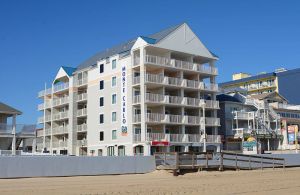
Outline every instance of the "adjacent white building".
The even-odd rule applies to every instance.
[[[61,67],[50,88],[46,88],[37,95],[44,101],[38,107],[43,114],[38,120],[43,125],[43,129],[37,132],[38,139],[37,146],[39,151],[47,151],[58,154],[85,155],[150,155],[154,152],[163,151],[185,151],[216,150],[220,149],[221,141],[218,130],[221,121],[217,117],[217,110],[220,104],[216,100],[216,94],[219,90],[215,80],[218,73],[215,63],[219,58],[207,49],[186,23],[184,23],[148,36],[141,36],[135,39],[106,50],[95,55],[75,68]]]

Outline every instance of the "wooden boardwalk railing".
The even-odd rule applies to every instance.
[[[177,171],[183,169],[196,169],[200,170],[205,169],[217,169],[221,171],[225,169],[234,169],[238,170],[243,169],[250,169],[277,168],[285,168],[285,158],[280,158],[270,157],[259,155],[249,155],[236,153],[222,152],[213,153],[211,152],[159,152],[154,154],[156,163],[157,169],[173,170]]]

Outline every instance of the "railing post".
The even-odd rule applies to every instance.
[[[263,170],[263,156],[261,156],[261,170]]]
[[[236,153],[235,158],[236,170],[238,170],[238,164],[237,159],[237,155]]]
[[[272,160],[273,167],[273,171],[275,167],[274,166],[274,157]]]
[[[192,169],[194,169],[194,151],[192,154]]]
[[[206,167],[208,170],[208,152],[206,152]]]
[[[219,171],[223,171],[224,167],[223,166],[223,153],[219,153],[221,154],[221,158],[220,161],[221,159],[220,164]]]
[[[166,153],[164,153],[164,165],[166,165]]]
[[[249,156],[249,170],[252,169],[251,164],[251,156]]]

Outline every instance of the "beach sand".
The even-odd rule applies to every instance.
[[[92,176],[62,177],[36,178],[6,179],[0,179],[0,195],[20,194],[41,195],[79,194],[88,195],[105,194],[109,195],[122,194],[187,194],[185,195],[204,194],[216,195],[225,194],[273,194],[271,195],[295,194],[300,195],[300,168],[288,168],[284,170],[282,169],[272,170],[272,169],[249,171],[241,171],[209,172],[189,173],[175,177],[170,173],[163,171],[157,171],[146,174],[124,175]]]

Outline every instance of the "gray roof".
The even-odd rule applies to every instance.
[[[8,105],[1,102],[0,103],[0,113],[3,114],[10,114],[8,115],[14,114],[21,115],[22,113],[22,112]]]
[[[93,65],[97,64],[97,61],[104,59],[111,56],[129,51],[130,51],[137,39],[138,38],[135,38],[124,43],[117,45],[113,47],[97,53],[85,61],[78,65],[77,70],[83,69]],[[156,33],[146,36],[142,36],[143,39],[147,42],[151,44],[156,43],[163,39],[164,38],[179,27],[185,23],[181,23],[181,24],[173,26]]]

